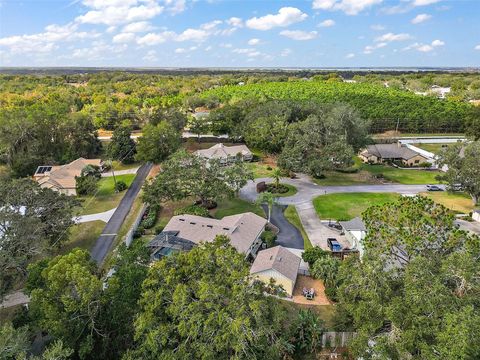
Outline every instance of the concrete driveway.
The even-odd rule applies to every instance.
[[[73,218],[73,220],[76,224],[81,223],[89,222],[98,220],[107,223],[110,219],[116,210],[116,208],[112,209],[104,212],[86,215],[78,216]]]
[[[299,230],[294,226],[285,218],[284,213],[287,206],[285,205],[277,205],[273,207],[271,215],[271,223],[275,226],[280,230],[279,234],[277,236],[276,244],[289,248],[300,249],[304,249],[304,243],[303,238]],[[266,205],[261,206],[267,215],[268,209]]]

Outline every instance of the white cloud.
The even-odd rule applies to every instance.
[[[175,14],[182,12],[186,9],[186,0],[164,0],[164,3],[167,9],[170,13]]]
[[[246,21],[247,27],[258,30],[269,30],[276,27],[284,27],[303,21],[309,16],[297,8],[291,7],[282,7],[277,14],[270,14],[260,17],[254,17]]]
[[[322,21],[319,25],[319,27],[331,27],[335,25],[335,21],[331,19],[329,19]]]
[[[246,56],[251,58],[261,56],[259,55],[263,55],[259,51],[253,48],[236,48],[238,49],[233,49],[232,52],[238,54],[246,55]]]
[[[177,41],[198,41],[200,42],[205,40],[210,36],[209,32],[203,29],[194,29],[190,28],[185,30],[182,33],[175,37],[176,42]]]
[[[135,40],[135,34],[133,33],[122,33],[115,35],[112,40],[114,44],[115,43],[126,43],[131,42]]]
[[[285,50],[284,48],[280,54],[280,56],[285,57],[289,56],[292,52],[292,50],[288,48],[285,48]]]
[[[350,53],[345,56],[348,60],[349,59],[356,57],[355,56],[355,54],[354,53]]]
[[[411,4],[415,7],[424,6],[434,4],[439,2],[442,0],[413,0]]]
[[[475,50],[479,50],[480,52],[480,44],[479,44],[475,46],[474,49]]]
[[[177,48],[176,50],[175,48],[175,53],[179,54],[187,52],[188,51],[184,48]]]
[[[314,0],[312,4],[312,9],[328,10],[335,11],[339,10],[344,12],[348,15],[356,15],[366,9],[379,4],[383,2],[383,0]]]
[[[149,31],[153,29],[153,27],[149,22],[145,21],[139,21],[141,22],[137,22],[131,23],[123,27],[122,32],[127,33],[136,33],[145,32]]]
[[[317,31],[312,31],[308,32],[299,30],[285,30],[280,32],[280,35],[287,37],[294,40],[300,41],[311,40],[316,38],[318,34]]]
[[[218,25],[222,24],[222,21],[220,20],[215,20],[207,23],[202,24],[200,27],[201,29],[206,30],[212,30],[218,27]]]
[[[226,21],[227,23],[228,24],[234,27],[241,27],[243,26],[243,22],[241,18],[235,17],[231,17]]]
[[[140,45],[145,45],[150,46],[155,45],[166,42],[168,40],[170,40],[174,38],[176,34],[173,32],[169,31],[165,31],[161,33],[149,33],[137,39],[137,43]]]
[[[430,52],[434,50],[435,48],[440,47],[445,45],[445,42],[441,40],[435,40],[430,43],[432,44],[424,44],[416,42],[401,50],[406,51],[414,49],[421,52]]]
[[[428,14],[420,14],[411,20],[412,25],[413,24],[419,24],[428,20],[432,18],[432,16]]]
[[[253,38],[248,41],[248,45],[252,46],[259,45],[261,43],[260,39],[256,38]]]
[[[165,8],[159,4],[156,0],[84,0],[83,4],[91,9],[83,15],[77,17],[76,21],[80,23],[101,24],[105,24],[110,26],[120,24],[124,24],[137,21],[147,20],[152,18],[163,12]]]
[[[370,28],[375,31],[381,31],[385,30],[385,26],[378,24],[373,24],[375,25],[371,25]]]
[[[158,58],[156,56],[156,52],[155,50],[151,50],[147,52],[147,53],[142,59],[146,61],[153,62],[158,60]]]
[[[77,41],[89,38],[96,38],[100,36],[100,34],[95,32],[82,32],[78,31],[78,24],[70,23],[69,24],[62,26],[54,24],[46,26],[44,31],[45,32],[27,35],[17,35],[1,38],[0,39],[0,45],[8,48],[11,53],[22,53],[37,52],[39,53],[51,51],[58,47],[57,43]]]
[[[387,33],[380,36],[375,39],[376,42],[386,42],[399,41],[403,41],[411,39],[411,37],[410,35],[406,33],[402,33],[396,34],[389,32],[391,33]]]
[[[373,45],[369,45],[365,47],[363,53],[366,54],[370,54],[375,50],[381,48],[382,48],[388,45],[388,43],[386,42],[380,42],[378,43]]]

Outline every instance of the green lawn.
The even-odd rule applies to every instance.
[[[394,201],[399,198],[399,194],[389,193],[340,193],[338,194],[329,194],[320,196],[314,199],[313,202],[315,209],[321,219],[349,220],[359,215],[369,207],[375,205],[380,205],[389,202]]]
[[[431,143],[427,144],[428,143],[422,144],[424,143],[421,143],[417,144],[412,144],[415,146],[424,150],[431,152],[435,154],[438,154],[445,149],[448,148],[449,145],[453,145],[452,144],[448,144],[434,143],[436,144]]]
[[[113,170],[115,171],[126,170],[140,167],[142,164],[138,162],[137,162],[130,164],[124,164],[118,161],[114,161],[112,162]]]
[[[211,211],[211,215],[218,219],[220,219],[226,216],[233,215],[246,212],[251,212],[255,213],[260,216],[265,217],[263,209],[259,206],[243,200],[238,198],[234,198],[232,199],[226,199],[219,202],[217,207]]]
[[[314,306],[294,303],[292,302],[279,299],[272,298],[272,301],[278,301],[280,306],[286,311],[286,323],[292,323],[297,319],[299,310],[304,309],[309,309],[313,311],[321,320],[323,320],[327,329],[334,329],[335,325],[335,319],[336,305],[328,305]]]
[[[427,192],[419,194],[425,196],[455,212],[460,213],[468,213],[472,211],[475,207],[471,197],[467,194],[459,192],[453,192],[453,193],[445,191],[440,192]]]
[[[248,162],[250,163],[246,163],[247,168],[253,172],[254,176],[254,178],[260,178],[271,177],[273,169],[276,168],[270,165],[259,162]]]
[[[404,170],[385,165],[378,165],[362,164],[361,169],[368,172],[372,175],[378,176],[379,175],[383,175],[383,178],[388,181],[403,184],[431,184],[440,183],[434,178],[442,173],[440,171],[422,170],[416,170],[408,169]]]
[[[126,190],[115,194],[113,177],[106,177],[99,180],[98,185],[98,190],[95,196],[78,197],[83,205],[79,215],[84,215],[97,213],[107,211],[117,207],[124,195]],[[136,176],[135,174],[128,174],[116,176],[116,181],[124,181],[129,187]]]
[[[309,239],[307,234],[304,229],[296,209],[294,205],[290,205],[285,209],[284,214],[287,220],[293,225],[301,232],[304,242],[304,248],[307,249],[312,247],[312,245]]]
[[[81,248],[90,251],[106,224],[101,221],[95,221],[74,225],[71,227],[68,239],[60,250],[60,254],[65,254],[75,248]]]

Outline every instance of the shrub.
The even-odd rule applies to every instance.
[[[270,171],[272,170],[272,167],[271,166],[267,166],[266,169]]]
[[[266,185],[266,190],[269,192],[276,194],[283,194],[288,192],[289,191],[289,187],[283,184],[279,184],[279,187],[275,186],[275,184],[271,183]]]
[[[138,238],[140,237],[144,234],[145,230],[145,228],[144,227],[140,225],[134,232],[133,236],[134,238]]]
[[[174,211],[174,215],[181,215],[186,214],[199,216],[208,217],[209,213],[207,209],[201,206],[197,205],[192,205],[177,209]]]
[[[160,225],[159,225],[155,227],[155,234],[157,235],[161,233],[164,229],[164,226]]]
[[[150,205],[147,209],[142,220],[141,225],[143,228],[148,229],[152,228],[155,224],[157,220],[157,216],[160,209],[160,205]]]
[[[261,238],[266,244],[268,248],[275,246],[275,241],[277,237],[277,235],[272,232],[273,231],[267,230],[261,234]]]
[[[315,263],[317,259],[327,256],[330,256],[328,251],[326,251],[317,246],[314,247],[306,249],[302,255],[302,259],[309,264],[310,267],[312,267],[314,263]]]
[[[356,173],[360,170],[359,169],[354,167],[347,167],[349,168],[339,169],[337,170],[338,172],[343,173],[349,174]]]
[[[75,177],[76,183],[76,189],[77,195],[92,195],[96,192],[98,179],[96,177],[92,176],[79,176]]]
[[[128,186],[127,185],[124,181],[120,180],[115,183],[115,190],[116,192],[120,192],[126,190]]]

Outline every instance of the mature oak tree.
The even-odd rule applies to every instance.
[[[143,135],[139,138],[137,146],[137,152],[136,159],[140,161],[150,161],[158,163],[164,160],[179,148],[181,141],[181,136],[178,130],[177,130],[169,123],[165,121],[162,121],[155,126],[150,124],[145,126],[143,130]]]

